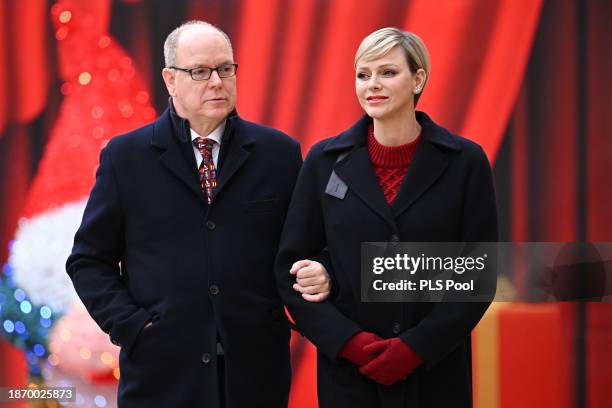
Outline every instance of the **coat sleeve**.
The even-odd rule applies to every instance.
[[[338,285],[337,281],[333,272],[333,267],[330,255],[327,247],[326,247],[316,255],[309,258],[309,259],[320,263],[326,270],[329,276],[331,288],[330,291],[329,299],[332,300],[338,295]]]
[[[275,265],[276,278],[280,296],[294,320],[299,331],[315,344],[318,349],[330,359],[335,359],[347,340],[361,329],[357,324],[342,314],[329,300],[318,303],[307,302],[292,288],[295,278],[288,273],[294,262],[301,259],[315,259],[321,261],[326,266],[331,265],[325,251],[326,243],[321,201],[321,193],[318,185],[316,168],[320,165],[317,150],[320,155],[320,145],[316,145],[309,153],[303,164],[291,201],[281,237],[279,251]]]
[[[309,257],[308,259],[318,262],[325,268],[328,273],[331,282],[331,286],[330,299],[333,299],[337,293],[337,284],[335,280],[332,268],[331,258],[327,247],[325,247],[317,254]],[[297,143],[297,160],[293,163],[297,165],[296,177],[293,179],[295,180],[303,163],[301,152],[301,148],[299,143]]]
[[[418,325],[401,333],[399,337],[409,345],[424,361],[426,365],[430,367],[438,362],[451,352],[461,343],[468,339],[471,332],[489,306],[490,302],[448,303],[437,303]],[[471,153],[469,164],[469,174],[465,192],[462,226],[462,242],[498,242],[498,231],[496,201],[490,165],[483,150],[478,146]],[[486,273],[496,273],[495,269]]]
[[[110,151],[111,142],[101,153],[99,166],[96,175],[96,181],[87,204],[80,227],[76,233],[72,252],[67,261],[66,268],[77,293],[100,328],[110,335],[111,341],[129,351],[141,329],[152,316],[144,309],[136,305],[121,277],[120,264],[125,245],[123,216]]]

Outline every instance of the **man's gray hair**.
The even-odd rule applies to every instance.
[[[233,55],[233,50],[231,42],[228,35],[223,31],[214,25],[202,20],[193,20],[185,23],[174,29],[167,37],[164,43],[164,56],[166,68],[174,66],[176,62],[176,54],[179,38],[182,32],[191,27],[196,26],[211,28],[220,33],[227,41]]]

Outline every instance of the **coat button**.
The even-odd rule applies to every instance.
[[[210,293],[213,295],[218,295],[220,291],[218,286],[213,284],[209,288]]]
[[[214,222],[209,220],[210,221],[206,221],[206,225],[207,229],[212,231],[213,230],[217,227],[216,226]]]
[[[396,322],[392,324],[392,333],[395,335],[397,335],[401,333],[401,327],[400,323]]]
[[[210,353],[204,353],[202,356],[202,361],[204,364],[208,364],[210,363],[212,358]]]

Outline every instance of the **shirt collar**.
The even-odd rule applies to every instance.
[[[203,138],[206,138],[211,139],[215,141],[220,146],[222,138],[226,125],[226,120],[224,120],[210,133]],[[191,138],[192,141],[199,137],[204,137],[200,135],[194,130],[195,129],[190,128]]]

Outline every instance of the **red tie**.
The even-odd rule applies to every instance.
[[[192,141],[196,147],[200,152],[203,158],[199,168],[200,183],[203,190],[206,194],[208,202],[211,205],[214,194],[214,190],[217,186],[216,177],[216,170],[212,155],[212,151],[215,141],[207,138],[198,137]]]

